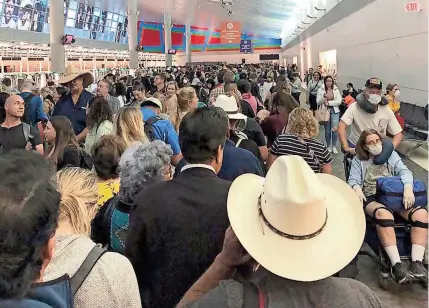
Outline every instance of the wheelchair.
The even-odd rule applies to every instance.
[[[385,289],[397,288],[399,285],[392,279],[390,270],[391,265],[388,257],[379,240],[376,228],[376,222],[374,218],[366,214],[366,231],[364,241],[372,250],[371,252],[361,250],[357,255],[365,255],[376,261],[380,266],[380,286]],[[398,214],[393,213],[394,219],[394,223],[393,227],[395,230],[398,250],[402,261],[407,265],[411,262],[411,232],[412,222],[406,220]],[[349,153],[345,153],[343,161],[346,181],[348,181],[350,174],[351,163],[354,156]],[[425,279],[412,278],[410,281],[412,283],[417,282],[421,283],[424,288],[428,288],[428,281],[426,276]],[[400,285],[402,289],[404,285]]]

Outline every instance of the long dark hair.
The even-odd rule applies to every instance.
[[[90,104],[90,109],[86,119],[88,128],[90,129],[94,127],[98,127],[102,122],[107,120],[112,122],[113,114],[112,110],[107,100],[101,97],[95,97]]]
[[[329,75],[327,76],[323,79],[324,83],[325,91],[327,90],[326,83],[327,80],[330,79],[332,80],[332,91],[334,88],[335,83],[333,77]]]
[[[65,148],[68,146],[76,148],[77,151],[80,151],[76,136],[74,132],[73,127],[70,121],[67,117],[63,116],[54,116],[49,119],[54,129],[55,129],[56,135],[54,146],[54,150],[52,154],[49,159],[53,164],[57,165],[59,160],[60,162],[63,157]]]

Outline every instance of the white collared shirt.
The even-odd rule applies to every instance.
[[[195,168],[205,168],[211,170],[215,173],[216,173],[214,168],[212,166],[204,164],[188,164],[183,167],[182,166],[181,172],[182,172],[188,169]]]

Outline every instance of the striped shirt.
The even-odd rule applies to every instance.
[[[323,165],[328,164],[332,164],[332,158],[326,147],[323,143],[318,140],[311,138],[302,140],[306,141],[304,145],[297,136],[290,134],[283,134],[278,136],[270,149],[270,153],[276,156],[289,155],[294,155],[301,156],[307,163],[311,167],[314,172],[319,173]]]

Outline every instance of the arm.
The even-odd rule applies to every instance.
[[[401,178],[401,182],[405,185],[408,184],[412,186],[413,186],[413,177],[412,173],[408,168],[403,162],[399,155],[395,152],[393,152],[391,158],[389,159],[393,159],[397,161],[396,162],[394,166],[394,174],[395,176],[399,176]]]
[[[338,135],[342,146],[345,151],[346,151],[350,148],[349,147],[347,139],[347,135],[346,130],[348,125],[342,120],[340,120],[338,128]]]
[[[399,123],[393,112],[388,107],[388,121],[387,130],[390,134],[394,136],[392,142],[395,148],[399,145],[402,140],[403,136],[402,132],[402,128]]]
[[[322,173],[328,174],[332,174],[332,164],[326,164],[322,165]]]
[[[268,149],[266,145],[264,146],[258,147],[263,161],[267,161],[268,157]]]
[[[78,143],[82,143],[85,139],[88,133],[89,133],[89,129],[87,128],[85,128],[80,134],[76,136]]]
[[[403,136],[402,132],[397,134],[393,137],[392,142],[395,149],[396,149],[398,145],[399,145],[403,138]]]
[[[325,93],[324,89],[320,88],[319,88],[317,92],[317,96],[316,101],[318,105],[324,104],[325,100],[324,93],[325,95]]]
[[[279,157],[275,155],[270,152],[268,156],[267,167],[268,170],[274,162],[274,161]]]
[[[337,88],[334,92],[334,100],[328,101],[328,105],[332,107],[335,107],[341,105],[342,101],[342,99],[340,91]]]
[[[349,186],[353,188],[353,186],[357,185],[362,186],[362,169],[360,160],[356,157],[354,157],[352,161],[351,166],[349,178],[348,182]]]
[[[188,303],[192,302],[198,299],[213,289],[218,285],[220,281],[230,279],[235,272],[235,267],[230,267],[225,265],[221,260],[220,254],[218,255],[214,262],[202,276],[198,280],[185,294],[184,296],[177,306],[177,308],[181,308],[185,307]]]
[[[167,143],[170,145],[173,152],[173,156],[171,158],[171,162],[173,166],[177,166],[180,161],[181,161],[183,157],[180,147],[177,133],[170,122],[168,122],[167,129]]]
[[[36,152],[43,156],[44,155],[44,151],[43,144],[38,144],[40,145],[36,145],[35,150]]]
[[[48,119],[48,118],[44,112],[43,109],[43,103],[42,101],[38,96],[37,101],[38,99],[36,110],[36,121],[38,122],[43,120]]]

